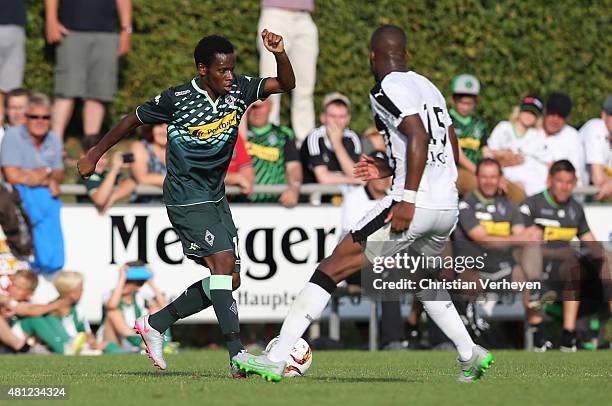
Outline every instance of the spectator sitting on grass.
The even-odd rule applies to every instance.
[[[79,180],[86,185],[88,195],[85,197],[79,197],[78,203],[92,202],[101,214],[106,212],[113,204],[122,199],[129,197],[135,189],[137,183],[130,177],[122,177],[120,171],[125,165],[122,153],[116,152],[112,157],[111,167],[107,170],[108,162],[108,153],[102,156],[98,162],[94,173],[86,180]],[[93,136],[83,139],[82,144],[83,155],[97,144],[102,136]]]
[[[107,343],[103,341],[97,342],[95,337],[91,330],[89,323],[82,313],[78,305],[83,293],[83,276],[81,273],[72,271],[61,271],[55,277],[53,283],[61,298],[66,298],[71,302],[66,302],[56,310],[45,316],[45,317],[56,329],[61,330],[74,341],[80,334],[84,334],[86,338],[86,342],[80,352],[81,355],[99,355],[103,352],[108,353],[118,352],[121,350],[116,343]]]
[[[98,340],[118,344],[124,351],[138,351],[143,340],[136,335],[133,327],[137,318],[144,314],[152,314],[165,307],[168,303],[153,281],[153,274],[150,268],[142,261],[133,261],[125,264],[120,268],[118,281],[113,291],[104,296],[103,307],[103,316],[100,328],[97,333]],[[147,295],[141,288],[147,284],[154,295]]]
[[[167,171],[166,164],[167,124],[158,124],[154,125],[146,125],[142,127],[143,139],[132,143],[131,147],[131,151],[135,161],[131,164],[131,172],[134,179],[138,185],[147,185],[162,188]],[[162,196],[138,195],[134,201],[136,203],[162,203]]]
[[[49,304],[33,304],[29,302],[38,285],[38,276],[30,271],[18,271],[14,276],[9,292],[9,296],[0,296],[0,311],[11,327],[15,335],[20,338],[34,337],[49,348],[52,352],[69,355],[77,354],[85,341],[85,335],[80,335],[73,339],[63,333],[54,326],[43,316],[64,307],[72,305],[73,299],[66,297],[60,298]]]

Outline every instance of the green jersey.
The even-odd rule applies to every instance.
[[[448,112],[452,116],[454,130],[458,141],[459,146],[469,160],[476,164],[480,160],[481,150],[487,143],[486,123],[482,120],[472,115],[466,117],[462,116],[453,109]]]
[[[168,123],[167,174],[164,183],[164,202],[170,206],[181,206],[220,200],[225,194],[224,179],[238,134],[238,124],[247,107],[256,100],[264,98],[264,79],[235,75],[231,92],[220,96],[213,102],[207,92],[199,87],[195,78],[188,82],[168,89],[136,109],[136,114],[141,122],[145,124]]]
[[[247,141],[245,145],[247,151],[250,156],[253,163],[256,176],[256,184],[264,184],[273,185],[286,183],[286,163],[292,161],[299,161],[299,155],[295,142],[295,138],[292,130],[286,127],[281,127],[269,124],[262,128],[257,128],[249,126],[247,134]],[[250,200],[256,202],[276,202],[280,196],[276,194],[267,194],[259,193],[252,196]]]

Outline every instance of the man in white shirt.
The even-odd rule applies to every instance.
[[[590,175],[591,183],[600,188],[606,181],[612,177],[612,93],[606,99],[602,107],[601,118],[593,118],[586,123],[580,128],[579,133],[584,145],[586,159],[586,163],[590,168]]]
[[[583,145],[580,137],[576,129],[566,124],[572,108],[572,102],[568,94],[555,92],[547,98],[543,123],[543,127],[546,138],[546,150],[549,155],[551,162],[567,159],[571,162],[576,169],[576,174],[578,179],[577,186],[584,186],[588,184]]]

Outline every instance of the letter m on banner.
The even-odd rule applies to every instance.
[[[124,257],[129,254],[127,252],[130,241],[135,233],[137,241],[137,255],[135,258],[133,255],[126,260],[130,261],[136,259],[144,262],[148,262],[147,257],[147,216],[135,216],[135,220],[132,226],[129,230],[125,223],[124,216],[111,216],[111,260],[110,264],[116,264],[116,250],[115,237],[118,233],[124,251],[121,256]]]

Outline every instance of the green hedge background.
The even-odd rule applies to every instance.
[[[436,0],[318,0],[313,17],[318,26],[320,50],[318,65],[315,102],[318,107],[323,95],[330,91],[340,91],[347,94],[353,102],[353,128],[361,132],[372,125],[367,94],[373,83],[368,61],[368,41],[371,33],[379,24],[390,23],[402,26],[408,34],[411,68],[429,77],[448,96],[451,78],[459,73],[473,73],[480,79],[482,88],[478,112],[488,121],[490,130],[499,121],[507,118],[513,106],[529,91],[544,96],[557,89],[569,93],[575,106],[569,122],[576,126],[599,114],[602,102],[612,90],[612,27],[611,20],[612,0]],[[256,0],[171,0],[134,0],[134,32],[131,52],[122,62],[119,95],[112,105],[106,125],[110,124],[142,102],[168,87],[185,81],[195,74],[192,58],[193,47],[202,36],[215,33],[228,37],[237,49],[237,72],[252,75],[258,74],[258,55],[255,41],[260,2]],[[44,34],[43,1],[28,0],[27,57],[25,86],[51,95],[53,80],[53,50],[45,45]],[[288,105],[285,96],[283,118],[286,123]],[[73,132],[80,127],[72,124]]]

